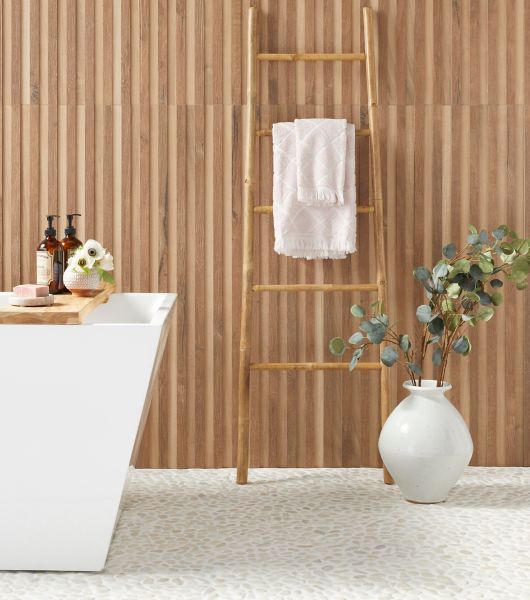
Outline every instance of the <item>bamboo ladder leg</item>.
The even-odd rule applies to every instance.
[[[385,244],[384,235],[384,212],[382,193],[380,151],[379,124],[378,99],[374,48],[373,13],[370,7],[363,8],[368,101],[368,110],[370,133],[373,195],[376,256],[378,294],[379,300],[387,305]],[[382,367],[380,378],[380,411],[381,427],[385,422],[389,413],[390,382],[388,369]],[[384,482],[388,484],[395,483],[384,465]],[[379,350],[383,351],[383,344]]]
[[[249,453],[250,354],[251,350],[251,329],[253,290],[253,248],[254,160],[256,131],[256,82],[257,60],[257,8],[252,5],[249,9],[248,28],[247,99],[246,104],[245,136],[246,150],[245,172],[243,206],[243,261],[241,313],[239,378],[238,423],[237,476],[237,484],[246,484],[248,479]]]

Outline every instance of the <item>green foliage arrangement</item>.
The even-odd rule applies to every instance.
[[[499,226],[490,234],[484,230],[479,231],[470,224],[467,242],[459,251],[454,243],[447,244],[442,250],[443,257],[436,264],[432,270],[422,266],[414,268],[413,277],[423,285],[428,301],[416,308],[416,317],[420,324],[421,333],[415,349],[409,335],[397,332],[396,323],[390,323],[389,318],[380,302],[371,303],[369,314],[361,305],[352,305],[351,314],[361,320],[357,329],[347,340],[337,336],[330,341],[329,348],[333,355],[341,357],[347,352],[352,351],[349,369],[353,370],[368,346],[384,344],[380,357],[382,364],[389,368],[397,363],[402,364],[408,373],[413,384],[421,386],[424,364],[429,349],[433,363],[437,371],[437,386],[442,385],[451,351],[467,357],[473,348],[466,331],[482,321],[489,321],[503,301],[501,276],[514,283],[518,290],[524,290],[528,285],[528,276],[530,272],[530,238],[521,238],[506,225]]]

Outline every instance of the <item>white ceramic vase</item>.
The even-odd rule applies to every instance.
[[[97,271],[93,270],[88,273],[79,273],[68,266],[63,275],[63,282],[65,286],[73,295],[82,296],[91,296],[98,292],[100,285],[100,277]]]
[[[473,443],[467,425],[459,412],[444,395],[453,387],[447,383],[441,387],[436,387],[436,380],[423,380],[421,387],[412,385],[409,380],[402,385],[410,393],[391,413],[382,429],[379,440],[379,450],[384,463],[407,501],[419,503],[437,503],[445,500],[449,492],[469,463],[473,452]]]

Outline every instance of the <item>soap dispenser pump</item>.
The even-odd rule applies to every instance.
[[[45,237],[38,246],[36,252],[37,274],[37,284],[49,286],[50,293],[55,294],[63,293],[65,289],[63,282],[64,253],[62,244],[56,237],[56,230],[53,224],[53,219],[60,217],[57,215],[47,215],[48,225],[45,231]]]
[[[63,247],[64,253],[64,269],[66,269],[68,265],[68,260],[83,243],[75,236],[76,232],[76,229],[73,224],[73,220],[75,216],[83,216],[78,213],[72,213],[66,215],[68,221],[68,225],[65,229],[65,237],[60,241]]]

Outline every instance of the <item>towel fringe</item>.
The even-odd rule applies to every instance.
[[[298,187],[297,201],[308,206],[323,206],[344,205],[344,195],[343,190],[335,190],[325,187],[310,188],[302,187]]]
[[[309,260],[328,259],[344,259],[350,254],[356,252],[356,247],[355,240],[352,244],[349,240],[337,240],[336,237],[333,241],[322,239],[289,239],[287,244],[282,240],[276,239],[274,249],[276,253],[289,256],[293,258],[305,258]]]

